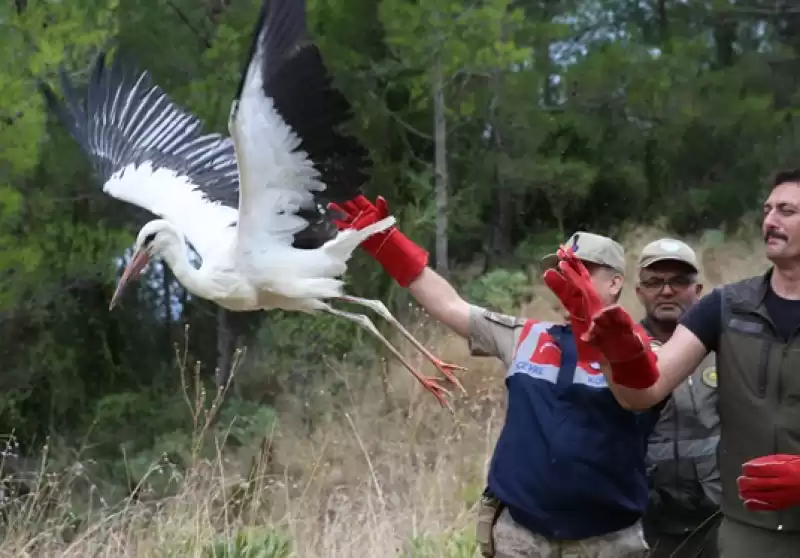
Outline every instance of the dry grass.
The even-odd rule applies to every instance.
[[[131,502],[119,510],[97,509],[87,531],[65,537],[69,479],[56,482],[53,490],[41,490],[25,513],[12,519],[0,547],[0,556],[75,557],[124,557],[201,556],[200,549],[216,535],[232,533],[244,524],[277,529],[288,534],[294,542],[294,556],[305,558],[362,558],[366,556],[450,557],[467,558],[473,551],[447,549],[444,541],[469,543],[472,536],[474,504],[483,486],[488,460],[504,416],[503,370],[497,361],[469,358],[464,342],[421,322],[417,330],[447,360],[465,364],[471,370],[463,377],[469,396],[455,396],[455,415],[446,414],[411,381],[407,372],[391,363],[386,373],[375,373],[365,383],[362,371],[339,367],[334,375],[350,386],[348,401],[316,418],[312,432],[298,418],[297,401],[281,401],[281,423],[268,436],[268,451],[257,457],[254,449],[208,462],[198,461],[181,483],[179,495],[157,505]],[[702,259],[707,287],[760,272],[766,266],[758,237],[751,234],[715,247],[700,241],[692,242]],[[535,298],[521,313],[542,318],[557,318],[549,293],[540,285],[534,285]],[[647,242],[664,235],[656,229],[638,229],[624,237],[631,272],[639,249]],[[235,494],[254,456],[259,465],[247,499]],[[412,551],[410,540],[425,535],[438,537],[439,544],[426,551]],[[622,303],[639,316],[634,292],[627,288]],[[301,404],[313,406],[329,397],[325,386],[320,386],[319,395]],[[408,345],[400,345],[407,355],[416,355]],[[51,504],[50,513],[43,514],[45,500]]]

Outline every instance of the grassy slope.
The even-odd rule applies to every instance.
[[[260,461],[258,478],[251,487],[255,497],[245,505],[248,524],[279,529],[295,540],[296,556],[307,558],[362,558],[366,556],[397,556],[467,558],[475,555],[472,547],[473,507],[482,488],[488,460],[504,416],[503,369],[494,360],[469,358],[464,342],[420,321],[416,334],[448,361],[464,363],[471,369],[463,377],[469,396],[455,395],[456,416],[446,414],[410,380],[410,375],[392,362],[368,376],[361,370],[337,369],[337,376],[349,386],[349,403],[332,408],[323,385],[312,402],[282,401],[281,425],[269,437],[269,456]],[[51,522],[39,522],[40,505],[14,523],[0,546],[0,556],[97,556],[112,557],[200,556],[199,550],[217,533],[232,532],[244,521],[235,518],[236,504],[224,504],[239,485],[256,450],[251,449],[215,462],[198,462],[189,476],[181,479],[180,495],[157,507],[134,503],[121,510],[98,509],[93,528],[66,545],[59,535],[69,517],[56,511]],[[716,247],[694,239],[703,264],[706,288],[762,271],[766,265],[759,240],[729,241]],[[521,311],[524,315],[558,319],[551,299],[541,285],[534,285],[535,300]],[[662,235],[656,230],[639,229],[625,236],[631,272],[639,249],[647,242]],[[308,425],[292,421],[292,409],[305,403],[323,408],[309,433]],[[640,316],[632,288],[625,289],[624,306]],[[56,489],[53,494],[56,510],[67,498],[67,490]],[[399,346],[417,364],[423,364],[407,344]]]

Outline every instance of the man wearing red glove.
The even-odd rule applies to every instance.
[[[617,306],[594,312],[585,339],[606,357],[604,372],[623,406],[641,411],[661,401],[691,374],[709,352],[716,351],[720,423],[719,462],[723,490],[722,509],[724,517],[718,532],[721,558],[784,558],[800,556],[800,334],[800,169],[777,172],[763,210],[762,232],[771,266],[765,273],[712,290],[685,314],[670,340],[658,350],[658,358],[634,331],[631,317]],[[576,257],[564,252],[558,268],[565,281],[581,291],[593,290]]]
[[[659,411],[635,412],[624,409],[612,395],[599,367],[600,352],[576,338],[587,332],[591,313],[617,300],[622,287],[625,261],[622,246],[608,238],[590,233],[577,233],[569,240],[569,250],[584,260],[593,289],[578,290],[551,268],[545,275],[550,287],[558,292],[570,317],[567,325],[497,314],[470,304],[459,296],[450,284],[427,266],[428,253],[394,228],[365,240],[362,246],[433,317],[467,340],[473,355],[498,357],[505,365],[508,400],[505,423],[496,446],[478,519],[478,540],[483,556],[499,558],[544,558],[567,556],[578,558],[645,558],[648,550],[640,522],[649,501],[645,460],[648,439]],[[388,215],[387,203],[380,197],[374,205],[362,196],[333,208],[346,216],[336,225],[360,229]],[[549,268],[559,260],[555,254],[542,262]]]

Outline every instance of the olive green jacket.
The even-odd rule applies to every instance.
[[[723,433],[720,443],[719,461],[723,490],[722,511],[726,516],[750,525],[786,532],[800,532],[800,507],[775,512],[747,511],[739,497],[736,481],[744,462],[757,457],[777,453],[800,454],[800,335],[800,324],[788,343],[779,337],[763,303],[772,270],[765,274],[722,287],[721,335],[717,355],[717,367],[719,375],[719,410]]]

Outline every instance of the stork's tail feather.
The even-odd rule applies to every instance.
[[[355,250],[361,243],[371,236],[384,231],[395,225],[396,221],[395,217],[389,216],[360,230],[352,229],[348,229],[341,232],[334,238],[323,245],[322,249],[331,257],[344,262],[348,261]]]
[[[359,230],[349,229],[340,232],[333,238],[317,249],[327,257],[310,257],[307,261],[308,265],[296,270],[290,281],[280,287],[280,292],[285,296],[303,298],[309,298],[310,292],[314,298],[335,298],[344,295],[342,290],[344,283],[340,278],[347,271],[346,265],[352,254],[364,240],[375,234],[385,231],[394,225],[396,220],[391,216]]]

